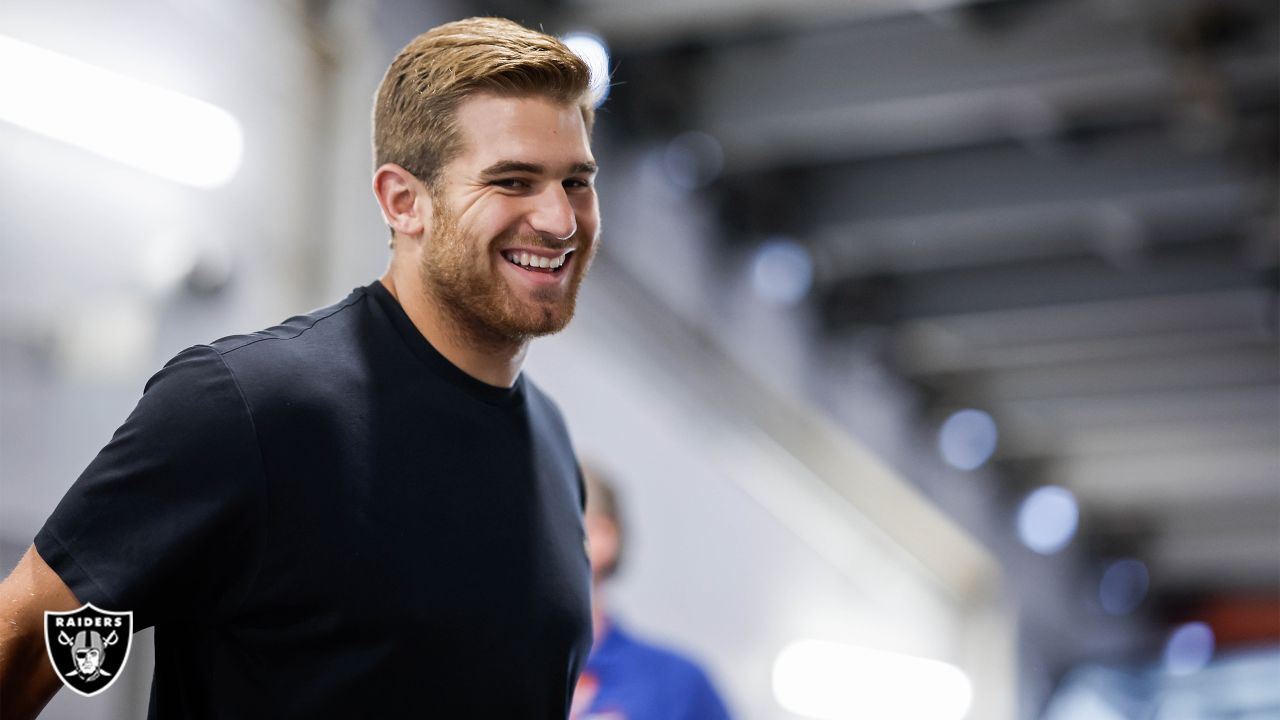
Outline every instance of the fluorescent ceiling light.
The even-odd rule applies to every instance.
[[[196,187],[211,188],[224,184],[235,174],[241,162],[243,139],[240,123],[230,113],[214,105],[0,35],[0,118],[30,131],[65,142],[110,159],[165,178]]]
[[[941,661],[823,641],[803,640],[790,645],[779,654],[773,668],[773,690],[778,703],[790,712],[807,717],[831,720],[850,718],[894,718],[898,720],[960,720],[968,712],[972,699],[970,679],[959,669]]]

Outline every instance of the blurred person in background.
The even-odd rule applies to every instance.
[[[89,602],[106,610],[135,613],[135,629],[156,626],[151,717],[475,717],[564,718],[590,643],[590,576],[581,536],[582,489],[577,462],[558,408],[520,372],[530,339],[566,326],[599,233],[588,66],[557,39],[504,20],[485,18],[445,24],[419,36],[397,55],[379,87],[374,112],[375,195],[391,232],[392,257],[386,275],[335,304],[266,330],[186,349],[148,382],[137,408],[64,497],[0,591],[0,712],[8,720],[35,716],[61,685],[43,646],[44,611],[67,611]]]
[[[603,583],[616,572],[624,547],[624,528],[616,491],[595,467],[583,466],[587,495],[585,523],[592,574],[592,612],[594,645],[575,692],[572,717],[577,720],[727,720],[729,713],[704,671],[691,660],[672,650],[643,641],[627,633],[607,611]]]

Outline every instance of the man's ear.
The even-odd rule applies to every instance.
[[[411,173],[397,164],[388,163],[378,167],[373,176],[373,189],[385,222],[397,234],[408,236],[421,236],[430,221],[428,215],[432,207],[426,186]],[[418,199],[427,201],[419,204]]]

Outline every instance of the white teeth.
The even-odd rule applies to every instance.
[[[568,253],[554,258],[550,258],[524,252],[512,252],[503,254],[510,262],[525,267],[534,268],[557,269],[563,266],[568,256]]]

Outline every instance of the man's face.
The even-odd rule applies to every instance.
[[[101,651],[95,648],[79,649],[75,653],[76,663],[80,674],[86,676],[93,675],[96,671],[101,661]]]
[[[594,581],[598,583],[603,580],[610,566],[617,561],[620,540],[617,526],[608,516],[588,510],[584,517],[584,527],[586,534],[588,555]]]
[[[420,269],[425,286],[464,329],[483,338],[511,341],[557,332],[572,319],[578,289],[596,249],[599,229],[599,214],[594,182],[595,165],[579,108],[538,97],[500,97],[481,93],[460,103],[456,118],[463,142],[462,154],[444,167],[432,195],[432,219],[426,235]]]

